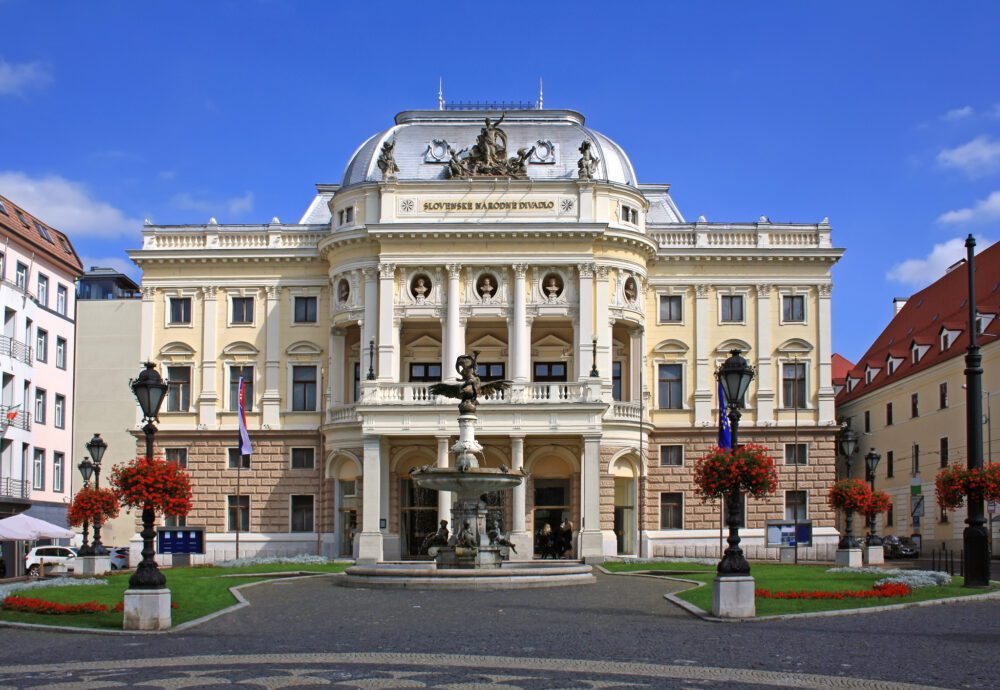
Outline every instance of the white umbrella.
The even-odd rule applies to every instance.
[[[72,531],[59,526],[22,513],[11,517],[0,520],[0,540],[34,541],[40,539],[70,539],[76,534]]]

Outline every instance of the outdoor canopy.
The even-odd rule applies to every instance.
[[[69,539],[75,536],[74,532],[56,525],[22,513],[5,519],[0,519],[0,540],[33,541],[40,539]]]

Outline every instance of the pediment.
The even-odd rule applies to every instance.
[[[441,341],[427,334],[423,334],[416,338],[405,346],[405,351],[410,357],[435,358],[439,357],[442,350],[442,345]]]
[[[737,349],[741,351],[744,354],[752,350],[752,346],[744,340],[736,338],[732,338],[724,341],[717,346],[716,352],[721,355],[729,356],[732,350]]]
[[[178,341],[173,341],[165,345],[160,349],[159,354],[160,358],[190,358],[194,356],[195,350],[188,344]]]
[[[679,355],[686,354],[690,349],[688,345],[682,341],[675,339],[667,339],[657,344],[654,348],[654,353],[673,355]]]
[[[468,344],[468,348],[470,351],[475,350],[482,351],[499,350],[507,348],[507,344],[491,334],[487,334]]]
[[[314,343],[307,341],[297,341],[286,348],[286,354],[293,356],[317,356],[322,354],[322,349]]]
[[[813,345],[807,341],[800,338],[791,338],[777,347],[778,352],[789,354],[796,353],[805,353],[813,351]]]
[[[236,341],[224,347],[221,354],[228,356],[255,356],[260,353],[257,348],[251,344],[245,341]]]

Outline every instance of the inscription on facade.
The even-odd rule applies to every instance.
[[[424,201],[421,205],[422,211],[427,213],[454,212],[499,212],[522,211],[555,211],[555,201],[549,200],[500,200],[493,201]]]

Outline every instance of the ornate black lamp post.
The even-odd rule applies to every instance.
[[[371,338],[369,345],[369,361],[370,359],[369,367],[366,378],[366,380],[375,380],[376,378],[374,367],[375,339]]]
[[[597,338],[595,334],[592,341],[592,368],[589,375],[592,377],[596,378],[600,376],[599,371],[597,367],[596,355],[597,347]]]
[[[846,479],[851,479],[851,471],[852,457],[857,450],[858,442],[857,434],[849,427],[844,427],[839,436],[838,440],[838,444],[841,455],[845,456],[846,464]],[[845,513],[845,534],[838,547],[841,549],[848,549],[856,547],[852,532],[853,511],[847,510]]]
[[[93,474],[93,464],[90,458],[85,458],[77,465],[83,480],[83,489],[89,488],[90,480]],[[89,543],[89,521],[85,520],[83,524],[83,543],[77,554],[82,557],[94,555],[93,549]]]
[[[881,458],[880,454],[876,453],[874,447],[865,455],[866,473],[871,489],[874,493],[875,487],[875,480],[876,470]],[[882,539],[875,534],[875,515],[868,516],[868,527],[869,533],[866,539],[867,546],[878,546],[882,545]]]
[[[100,489],[101,460],[107,448],[107,444],[100,436],[100,434],[94,434],[93,438],[85,445],[92,461],[95,480],[95,488]],[[108,553],[101,540],[102,519],[99,517],[94,520],[94,536],[91,554],[97,556],[107,555]]]
[[[130,381],[130,386],[140,406],[143,416],[147,458],[153,458],[153,439],[157,429],[153,422],[158,420],[157,415],[168,388],[152,362],[146,362],[145,366],[136,379]],[[166,583],[166,578],[159,570],[154,558],[155,553],[153,543],[155,533],[153,525],[156,511],[149,507],[144,507],[142,513],[143,528],[141,535],[143,540],[142,559],[129,581],[129,588],[134,589],[162,589]]]
[[[716,373],[716,377],[721,384],[726,398],[731,436],[731,446],[734,450],[739,447],[738,438],[738,427],[741,416],[740,405],[755,374],[754,370],[742,356],[740,349],[733,349],[729,358],[724,362]],[[726,500],[729,527],[728,546],[717,568],[719,576],[739,576],[750,575],[750,566],[739,547],[740,539],[738,531],[742,518],[740,514],[740,491],[734,491],[727,495]]]

